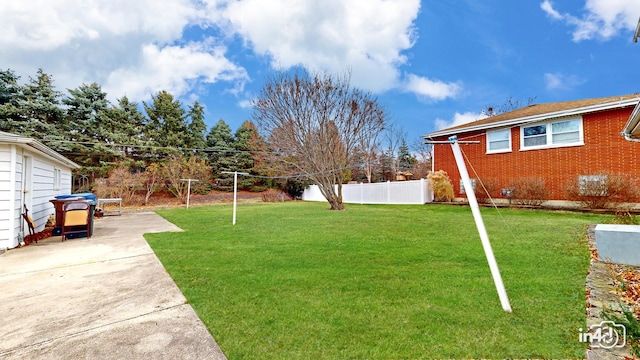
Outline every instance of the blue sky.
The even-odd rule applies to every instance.
[[[539,103],[628,94],[640,92],[640,43],[631,42],[640,14],[640,0],[521,1],[505,0],[420,1],[416,0],[112,0],[33,0],[29,1],[8,1],[0,3],[0,69],[14,69],[24,82],[40,68],[53,76],[57,89],[63,91],[92,81],[100,84],[113,101],[124,95],[140,103],[161,90],[168,90],[187,105],[197,99],[205,106],[207,125],[212,125],[222,118],[235,130],[245,120],[251,118],[250,101],[259,93],[269,73],[298,66],[337,74],[351,68],[353,85],[374,93],[395,124],[407,133],[407,141],[440,128],[475,120],[486,106],[500,106],[510,97],[526,102],[530,98]]]

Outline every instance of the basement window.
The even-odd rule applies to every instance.
[[[608,192],[607,175],[584,175],[579,177],[579,195],[584,196],[606,196]]]
[[[474,178],[470,178],[472,190],[471,188],[471,190],[475,192],[476,184],[476,179]],[[460,181],[460,194],[466,194],[466,192],[462,179]]]

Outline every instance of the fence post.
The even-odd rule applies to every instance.
[[[391,183],[388,179],[386,188],[387,196],[387,204],[390,204],[391,202]]]
[[[420,188],[421,200],[421,204],[425,204],[426,202],[426,195],[424,179],[422,177],[420,180]]]

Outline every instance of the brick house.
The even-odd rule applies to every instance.
[[[542,179],[549,194],[548,200],[566,200],[566,188],[571,181],[593,181],[603,174],[624,174],[640,178],[640,144],[635,143],[640,137],[640,94],[532,105],[458,126],[436,131],[422,136],[427,141],[447,141],[450,136],[456,135],[459,141],[479,141],[477,144],[460,144],[467,161],[470,177],[478,177],[484,182],[489,181],[494,184],[494,191],[490,195],[495,198],[501,197],[501,190],[509,188],[514,180],[533,177]],[[452,181],[456,197],[463,197],[464,190],[461,191],[460,178],[451,148],[447,145],[433,145],[433,170],[445,170]]]

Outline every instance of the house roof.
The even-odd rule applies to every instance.
[[[55,151],[34,139],[0,131],[0,143],[16,144],[17,145],[34,149],[41,153],[47,157],[57,162],[65,165],[73,169],[77,169],[81,167],[81,166],[73,162],[67,158]]]
[[[568,116],[572,116],[619,108],[635,107],[634,112],[629,120],[636,119],[633,125],[636,135],[640,137],[640,94],[631,94],[626,95],[569,101],[530,105],[525,107],[468,123],[433,132],[422,136],[426,139],[432,139],[437,137],[454,135],[467,132],[503,127],[520,125],[526,123],[531,123]]]

